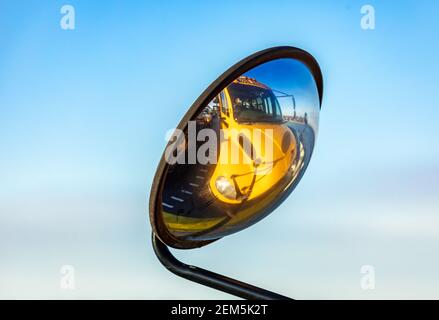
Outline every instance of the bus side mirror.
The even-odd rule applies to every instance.
[[[208,87],[189,109],[171,137],[166,147],[155,175],[150,197],[150,218],[153,232],[164,244],[177,248],[186,249],[200,247],[250,226],[264,218],[282,203],[295,188],[301,179],[311,159],[317,136],[322,95],[322,78],[319,66],[312,56],[300,49],[288,47],[278,47],[259,52],[243,60],[228,70]],[[239,113],[234,113],[235,121],[227,123],[222,117],[217,96],[222,92],[231,101],[240,101],[242,107]],[[258,157],[256,162],[252,153]]]

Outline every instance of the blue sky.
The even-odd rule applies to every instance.
[[[176,253],[182,259],[297,298],[438,298],[439,236],[439,151],[437,147],[439,110],[436,96],[439,52],[437,15],[439,4],[435,1],[220,1],[160,1],[139,3],[118,1],[36,1],[1,1],[0,10],[0,298],[46,298],[230,298],[226,295],[175,277],[160,266],[150,248],[147,203],[151,180],[165,143],[164,136],[167,130],[175,126],[198,95],[228,67],[256,51],[279,45],[296,46],[311,52],[320,64],[324,78],[324,94],[318,139],[312,161],[298,188],[280,208],[261,223],[203,249]],[[61,290],[59,269],[65,263],[75,266],[76,290]],[[360,28],[360,7],[365,4],[373,5],[376,12],[376,29],[367,31]],[[62,30],[60,9],[63,4],[72,4],[76,11],[76,30]],[[376,272],[376,290],[361,290],[361,265],[374,265]]]

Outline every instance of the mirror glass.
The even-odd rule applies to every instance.
[[[168,164],[157,201],[159,205],[159,223],[176,239],[189,241],[213,240],[241,230],[260,220],[276,208],[296,186],[306,169],[312,154],[318,130],[320,103],[317,86],[311,72],[303,62],[289,58],[282,58],[261,64],[238,77],[226,87],[208,104],[199,110],[183,131],[175,130],[169,138],[170,142],[165,151],[165,159]]]

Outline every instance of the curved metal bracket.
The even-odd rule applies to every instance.
[[[194,266],[185,264],[175,258],[169,250],[167,246],[163,243],[152,233],[152,242],[155,254],[161,263],[171,272],[179,276],[206,286],[234,295],[245,299],[258,300],[290,300],[292,299],[246,283]]]

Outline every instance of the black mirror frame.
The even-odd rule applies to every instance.
[[[283,58],[292,58],[302,62],[309,68],[315,80],[319,96],[320,106],[321,109],[323,90],[323,80],[321,70],[317,62],[311,54],[301,49],[288,46],[281,46],[267,49],[257,52],[240,61],[231,67],[213,82],[198,98],[191,106],[178,125],[176,129],[185,130],[188,122],[206,105],[216,96],[229,84],[239,76],[257,66],[270,61]],[[187,241],[176,238],[165,228],[160,212],[159,203],[156,201],[163,188],[162,181],[167,171],[168,166],[163,153],[154,177],[150,192],[149,207],[150,220],[153,232],[153,234],[157,237],[165,244],[178,249],[190,249],[204,246],[219,239],[203,241]]]

